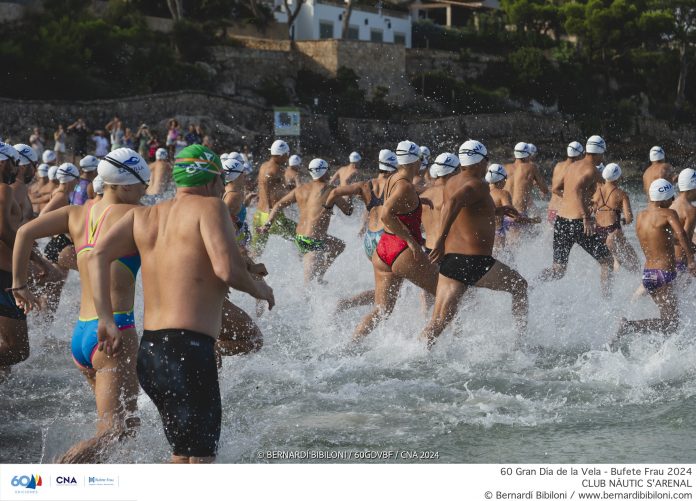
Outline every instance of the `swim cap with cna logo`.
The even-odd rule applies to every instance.
[[[150,171],[148,166],[144,159],[136,152],[129,148],[120,148],[108,153],[98,164],[98,173],[106,184],[119,185],[131,185],[140,183],[147,185],[150,178]]]
[[[45,163],[43,163],[39,165],[37,169],[37,173],[38,177],[48,177],[48,171],[50,166]]]
[[[528,143],[527,148],[530,154],[530,156],[534,157],[537,155],[538,151],[537,147],[533,144],[532,143]]]
[[[604,140],[601,136],[597,135],[593,135],[587,141],[585,149],[587,153],[592,154],[604,154],[606,151],[606,144]]]
[[[56,177],[60,184],[65,184],[70,182],[79,180],[79,170],[74,164],[70,163],[63,163],[58,168],[56,172]]]
[[[520,159],[529,157],[530,155],[529,145],[524,142],[520,142],[515,145],[514,150],[514,157]]]
[[[460,162],[457,156],[451,153],[442,153],[436,157],[435,161],[430,168],[430,175],[434,178],[442,177],[450,174],[460,167]]]
[[[478,141],[469,139],[460,146],[458,153],[461,166],[465,167],[477,164],[485,159],[488,160],[487,151],[486,147]]]
[[[38,159],[38,158],[34,150],[29,146],[20,142],[19,144],[14,145],[14,149],[16,150],[19,155],[19,166],[28,165],[35,165]]]
[[[619,165],[615,163],[610,163],[603,169],[601,173],[603,178],[607,181],[613,182],[620,178],[622,173],[621,169]]]
[[[430,162],[431,152],[427,146],[420,146],[419,149],[421,160],[421,166],[420,171],[425,170],[428,166]]]
[[[226,184],[235,180],[245,171],[243,162],[235,159],[228,158],[222,162],[224,177],[225,184]]]
[[[302,161],[300,156],[296,155],[292,155],[289,159],[288,164],[292,167],[296,167],[301,165]]]
[[[500,164],[491,164],[488,168],[485,178],[486,182],[490,184],[494,184],[503,181],[507,179],[507,173],[504,167]]]
[[[55,166],[50,166],[47,172],[48,177],[50,181],[54,181],[58,179],[56,177],[59,167],[54,165]]]
[[[168,159],[168,153],[166,149],[162,148],[158,148],[156,151],[155,155],[155,159],[158,160],[163,160]]]
[[[238,152],[234,151],[235,152],[230,152],[227,157],[228,158],[230,158],[235,159],[240,161],[244,161],[244,159],[242,155]]]
[[[665,153],[662,147],[658,146],[653,146],[655,147],[652,147],[649,154],[650,160],[651,162],[655,162],[664,160],[665,158]]]
[[[352,163],[357,163],[361,161],[362,159],[361,155],[357,152],[353,151],[355,152],[350,153],[349,158],[349,162]]]
[[[96,194],[101,195],[103,195],[104,191],[104,182],[101,176],[97,175],[92,181],[92,185],[94,190]]]
[[[395,153],[387,149],[382,149],[379,154],[379,170],[389,172],[393,172],[397,169],[398,163],[397,157]]]
[[[276,156],[282,156],[286,155],[290,153],[290,149],[286,142],[282,140],[277,140],[272,143],[272,145],[270,149],[271,155]]]
[[[567,147],[567,156],[570,158],[575,158],[581,156],[584,152],[584,148],[578,141],[572,141]]]
[[[55,151],[51,150],[45,150],[42,155],[42,161],[45,163],[50,164],[55,162],[56,160],[56,155]]]
[[[420,160],[420,147],[411,141],[406,140],[401,142],[397,145],[396,154],[399,165],[407,165],[416,162]]]
[[[88,155],[80,160],[79,164],[82,170],[86,172],[90,172],[97,169],[99,163],[99,159],[92,155]]]
[[[186,147],[176,156],[173,171],[173,177],[177,187],[196,187],[208,184],[215,179],[217,175],[222,175],[222,164],[219,157],[211,150],[203,145],[195,144]]]
[[[657,179],[650,184],[649,190],[649,194],[650,200],[654,202],[665,201],[673,199],[675,195],[674,187],[671,183],[664,179]]]
[[[678,177],[678,187],[681,192],[688,191],[696,189],[696,170],[688,168],[681,171]]]
[[[311,177],[315,180],[319,179],[328,171],[329,167],[328,163],[324,159],[314,158],[310,163],[308,167]]]
[[[20,160],[20,156],[16,149],[11,145],[6,143],[0,142],[0,161],[5,160],[10,160],[13,165],[18,165]]]

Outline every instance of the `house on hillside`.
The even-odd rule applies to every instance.
[[[500,10],[500,4],[499,0],[470,1],[463,0],[415,0],[410,6],[411,13],[413,21],[428,19],[439,25],[449,27],[462,27],[467,25],[473,19],[474,23],[478,28],[478,14],[481,12]]]
[[[399,44],[411,48],[411,29],[412,23],[411,16],[408,11],[389,10],[380,6],[381,2],[377,2],[376,7],[354,3],[349,21],[348,39],[361,41]],[[346,13],[346,3],[335,0],[306,0],[291,29],[291,38],[298,41],[342,38],[343,17]],[[274,12],[276,21],[280,23],[287,23],[288,19],[283,0],[275,0]],[[292,12],[298,0],[290,0],[289,5]]]

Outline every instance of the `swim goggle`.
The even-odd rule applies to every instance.
[[[125,170],[131,174],[141,183],[147,187],[149,187],[149,183],[146,181],[132,168],[123,163],[108,156],[105,156],[104,160],[116,167],[121,168]]]
[[[571,145],[567,146],[574,151],[580,154],[584,153],[584,150],[581,145],[579,149]]]
[[[9,159],[13,164],[14,166],[18,166],[19,164],[19,159],[13,156],[8,155],[6,152],[0,151],[0,154],[4,155],[8,161]]]
[[[464,148],[459,150],[459,155],[465,155],[470,157],[473,156],[478,155],[482,157],[487,160],[489,160],[489,158],[487,155],[476,150],[466,149],[465,150]]]
[[[70,176],[76,179],[79,179],[79,177],[80,176],[76,175],[68,170],[64,169],[58,169],[58,171],[56,171],[56,178],[58,174],[60,174]]]
[[[500,180],[506,180],[508,176],[507,175],[507,174],[502,172],[498,170],[489,169],[487,172],[492,175],[495,175],[502,176],[502,179]],[[500,181],[499,179],[498,183]]]

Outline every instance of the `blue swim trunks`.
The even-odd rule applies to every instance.
[[[371,260],[373,255],[382,236],[385,230],[381,230],[374,232],[368,229],[365,233],[363,243],[365,252],[369,260]]]
[[[643,270],[642,282],[644,287],[649,293],[653,293],[659,289],[669,284],[675,280],[677,276],[676,272],[657,269],[646,269]]]
[[[71,345],[72,356],[77,364],[81,367],[91,369],[93,368],[92,361],[98,342],[97,338],[98,318],[91,319],[79,319],[74,328]],[[129,312],[119,312],[114,314],[115,321],[119,330],[123,330],[135,328],[134,315],[132,310]]]

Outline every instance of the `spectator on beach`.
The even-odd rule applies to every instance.
[[[152,135],[150,140],[148,144],[149,149],[148,154],[148,160],[152,160],[155,159],[155,155],[157,150],[160,146],[160,143],[156,135]]]
[[[184,149],[187,145],[187,143],[182,134],[178,134],[177,140],[175,144],[175,155],[178,155],[180,151]]]
[[[66,161],[66,133],[64,129],[62,124],[58,124],[58,129],[54,132],[54,136],[55,144],[53,149],[56,153],[58,166],[59,165]]]
[[[42,155],[45,148],[44,144],[44,140],[42,136],[38,127],[35,127],[30,137],[29,141],[30,145],[36,154],[37,158],[41,158]]]
[[[201,144],[202,139],[200,135],[198,134],[196,126],[194,124],[190,124],[188,128],[188,132],[185,136],[185,138],[187,145],[196,144]]]
[[[124,146],[124,134],[123,125],[119,118],[116,115],[105,127],[106,131],[110,132],[111,148],[111,152]]]
[[[73,162],[74,164],[78,163],[80,159],[87,155],[87,142],[89,135],[89,131],[83,118],[78,118],[76,122],[67,127],[67,131],[74,134],[75,138],[73,152]]]
[[[167,125],[168,130],[166,137],[166,144],[169,156],[169,158],[174,158],[176,146],[176,142],[180,132],[178,120],[174,119],[170,119]]]
[[[109,152],[109,143],[106,137],[106,131],[96,131],[92,139],[95,143],[95,156],[100,159],[106,156]]]
[[[213,139],[209,136],[205,135],[207,136],[204,136],[202,141],[202,145],[210,149],[213,149],[214,143]]]
[[[123,139],[124,147],[131,149],[135,149],[135,140],[131,129],[129,128],[125,128],[124,138]]]
[[[143,123],[139,128],[135,136],[138,143],[138,153],[145,159],[149,159],[149,143],[152,139],[152,135],[147,124]]]

